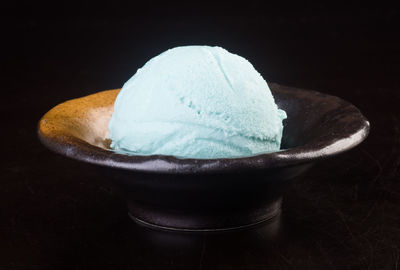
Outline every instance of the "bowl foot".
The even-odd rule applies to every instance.
[[[197,232],[213,232],[235,230],[244,229],[248,227],[254,226],[270,220],[281,213],[282,198],[278,198],[259,207],[253,208],[246,208],[238,210],[227,209],[205,214],[193,213],[188,210],[189,214],[185,211],[180,212],[163,209],[155,209],[151,207],[135,204],[137,203],[128,203],[129,210],[128,215],[133,221],[143,226],[159,230]]]

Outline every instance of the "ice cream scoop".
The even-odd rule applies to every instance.
[[[126,82],[115,100],[113,115],[109,123],[109,135],[112,142],[111,146],[116,152],[135,155],[167,155],[185,158],[195,158],[206,159],[242,157],[277,151],[280,149],[283,127],[282,121],[286,118],[286,113],[277,106],[266,82],[249,61],[220,47],[198,46],[184,46],[170,49],[151,59]]]

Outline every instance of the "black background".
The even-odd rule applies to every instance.
[[[1,5],[1,87],[0,108],[1,116],[0,226],[0,269],[399,269],[400,263],[400,64],[399,8],[382,2],[369,5],[352,2],[332,5],[316,2],[270,2],[266,1],[224,2],[162,2],[149,1],[145,3],[114,1],[67,1],[63,2],[11,1]],[[267,81],[297,87],[316,90],[342,97],[357,106],[371,122],[371,135],[361,146],[337,157],[320,163],[295,183],[285,194],[283,215],[272,223],[249,231],[216,235],[183,235],[157,232],[142,228],[129,220],[123,200],[109,188],[104,178],[95,168],[51,153],[40,144],[36,136],[36,124],[44,113],[62,101],[107,89],[118,88],[150,58],[169,48],[182,45],[207,45],[221,46],[248,59]]]

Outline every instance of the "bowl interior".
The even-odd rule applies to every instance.
[[[43,116],[39,124],[38,131],[40,140],[51,149],[70,157],[96,164],[136,170],[167,172],[174,171],[178,172],[211,171],[229,170],[234,167],[239,169],[248,168],[262,168],[284,166],[291,164],[302,163],[342,152],[356,146],[367,136],[369,129],[369,123],[355,106],[339,98],[314,91],[305,90],[283,86],[276,84],[269,84],[278,107],[286,111],[288,116],[284,123],[283,137],[281,147],[283,151],[244,158],[222,159],[224,164],[215,160],[180,159],[175,157],[161,156],[128,156],[115,153],[109,149],[110,142],[108,135],[108,123],[112,115],[115,98],[119,94],[119,89],[104,91],[95,94],[65,102],[55,107]]]

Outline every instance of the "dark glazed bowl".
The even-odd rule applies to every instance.
[[[41,142],[51,150],[77,160],[98,165],[121,190],[127,200],[130,216],[138,222],[161,228],[181,230],[219,230],[245,227],[265,221],[280,213],[282,190],[291,180],[311,167],[314,162],[333,156],[353,148],[365,139],[369,131],[369,123],[356,107],[342,99],[317,92],[269,84],[278,106],[287,112],[288,117],[284,122],[284,132],[282,142],[282,151],[243,158],[219,159],[183,159],[171,156],[130,156],[115,153],[108,149],[108,122],[112,114],[114,101],[119,90],[111,90],[68,101],[55,107],[43,116],[39,123],[38,132]]]

